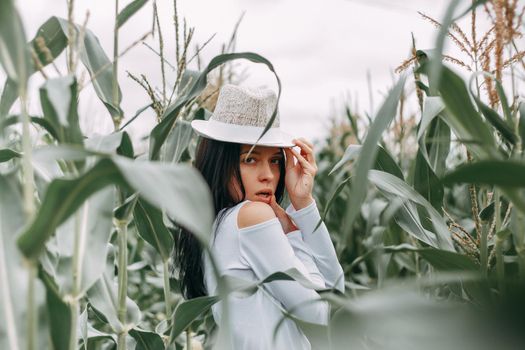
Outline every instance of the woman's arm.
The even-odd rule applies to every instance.
[[[275,195],[273,194],[269,203],[281,225],[282,228],[295,254],[301,261],[307,269],[309,278],[322,289],[326,288],[325,282],[322,275],[320,273],[314,260],[313,261],[312,253],[307,245],[304,243],[301,232],[293,222],[286,212],[276,201]]]
[[[342,268],[339,262],[331,239],[325,224],[323,221],[316,231],[313,231],[321,218],[315,200],[307,206],[296,211],[291,203],[286,210],[287,213],[292,219],[300,230],[302,234],[303,241],[307,245],[318,268],[323,277],[327,287],[336,289],[344,293],[345,288],[344,273]]]
[[[308,270],[303,263],[294,253],[284,233],[280,223],[273,211],[267,204],[259,202],[248,202],[239,209],[239,245],[241,258],[254,272],[257,278],[261,280],[276,272],[295,268],[311,281],[315,283],[309,276]],[[320,300],[320,296],[315,290],[305,287],[297,281],[274,281],[264,284],[270,293],[283,304],[284,308],[299,318],[312,323],[327,324],[330,310],[330,306],[326,301]]]
[[[286,234],[287,239],[291,246],[295,255],[304,265],[308,273],[310,280],[317,285],[319,285],[322,289],[326,288],[325,280],[320,272],[314,259],[313,254],[310,248],[303,242],[302,234],[300,230],[296,230]]]

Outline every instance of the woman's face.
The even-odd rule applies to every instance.
[[[242,144],[240,151],[240,174],[246,195],[246,199],[253,201],[261,201],[269,204],[271,196],[274,195],[280,178],[280,164],[284,161],[284,157],[282,153],[281,148],[277,147],[256,146],[248,158],[247,155],[252,145]],[[230,191],[238,202],[242,199],[242,192],[236,180],[234,178]]]

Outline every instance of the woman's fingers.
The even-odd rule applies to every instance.
[[[270,200],[270,205],[274,211],[277,217],[279,217],[283,216],[283,213],[286,214],[285,210],[276,202],[276,198],[273,194]]]
[[[308,169],[315,174],[317,170],[317,167],[309,162],[300,154],[296,150],[292,149],[291,150],[291,151],[298,160],[302,167]]]
[[[303,138],[298,138],[300,139],[295,139],[296,143],[301,149],[301,155],[304,155],[308,162],[314,166],[315,167],[316,167],[315,156],[313,150],[313,145],[309,142]]]

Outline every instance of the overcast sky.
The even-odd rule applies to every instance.
[[[195,27],[194,43],[203,43],[215,33],[214,38],[201,53],[204,63],[219,53],[221,45],[228,41],[235,24],[244,12],[244,17],[238,30],[237,51],[252,51],[260,54],[272,62],[282,82],[280,110],[282,128],[296,135],[315,140],[325,137],[334,106],[338,108],[351,96],[352,102],[362,113],[378,107],[384,94],[397,76],[392,70],[409,56],[412,31],[420,48],[432,48],[437,32],[433,26],[418,15],[418,9],[441,21],[449,1],[441,0],[247,0],[178,0],[179,16],[187,19],[188,26]],[[123,97],[122,106],[128,119],[138,109],[150,102],[143,89],[127,77],[126,71],[147,76],[152,84],[161,87],[160,66],[157,56],[143,45],[138,45],[122,58],[119,65],[119,76]],[[75,5],[75,21],[82,23],[88,8],[90,12],[88,26],[99,38],[108,56],[112,56],[113,40],[114,2],[105,0],[76,0]],[[40,24],[53,15],[67,17],[66,0],[19,0],[17,4],[25,25],[27,38],[32,38]],[[82,128],[86,134],[108,133],[113,130],[109,115],[90,87],[82,91],[80,111]],[[152,5],[148,4],[121,29],[120,46],[122,50],[150,30],[152,21]],[[167,58],[174,63],[173,1],[158,0]],[[248,79],[242,84],[252,86],[265,86],[276,89],[277,85],[273,76],[264,66],[246,62],[238,68],[247,69]],[[153,111],[148,111],[129,127],[129,132],[137,138],[148,134],[155,122]],[[373,95],[373,104],[369,98],[366,72],[370,72]],[[31,111],[39,111],[37,95],[32,96]],[[168,82],[173,82],[175,73],[167,68]],[[156,39],[151,38],[146,41],[154,47],[159,48]],[[41,82],[38,77],[33,80],[33,91]],[[120,0],[120,9],[131,2]],[[471,1],[464,1],[464,7]]]

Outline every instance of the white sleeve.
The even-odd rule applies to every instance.
[[[240,254],[245,263],[252,268],[258,279],[262,280],[273,273],[294,268],[298,270],[308,279],[313,282],[305,266],[294,253],[290,244],[284,233],[281,225],[277,218],[272,219],[252,226],[239,229]],[[298,282],[293,280],[280,280],[266,283],[265,286],[272,296],[282,303],[285,309],[290,312],[296,317],[308,322],[320,324],[328,324],[330,309],[328,302],[321,300],[319,295],[314,289],[306,288]]]
[[[311,249],[312,257],[324,279],[327,287],[337,289],[344,294],[345,287],[344,272],[339,262],[332,242],[328,231],[324,222],[314,231],[314,229],[321,218],[315,200],[311,204],[306,207],[296,211],[292,204],[287,207],[286,211],[291,218],[300,230],[302,234],[303,242]]]
[[[310,279],[314,284],[318,285],[320,289],[325,289],[326,287],[324,279],[319,270],[313,258],[313,254],[310,248],[303,242],[302,234],[300,230],[294,230],[296,231],[289,232],[286,236],[294,252],[296,257],[303,263],[308,272],[308,275]]]

